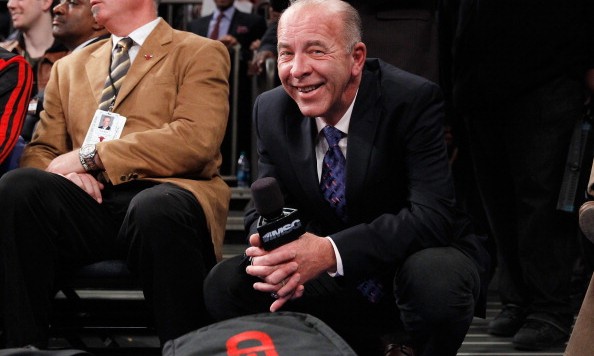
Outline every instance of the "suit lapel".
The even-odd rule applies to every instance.
[[[167,50],[166,45],[172,42],[172,28],[161,20],[157,26],[148,37],[139,51],[123,82],[115,102],[114,111],[139,83],[142,78],[147,74],[152,67],[167,55]],[[86,65],[86,70],[92,90],[98,106],[101,95],[108,73],[112,48],[112,41],[108,40],[92,54],[89,61]]]
[[[363,76],[358,92],[353,110],[349,127],[348,139],[346,181],[347,181],[346,188],[347,210],[349,206],[357,206],[362,193],[361,189],[364,185],[368,172],[368,165],[371,159],[371,155],[377,132],[378,119],[381,115],[381,106],[376,104],[380,98],[379,84],[375,76],[369,70],[365,70]]]
[[[306,173],[297,175],[304,190],[312,190],[306,187],[317,186],[317,175],[316,160],[314,148],[315,128],[315,124],[312,118],[303,116],[294,102],[291,102],[291,108],[287,114],[287,130],[286,135],[287,147],[290,147],[288,154],[290,158],[291,164],[297,172],[304,172]]]
[[[125,78],[116,99],[114,110],[124,100],[139,83],[155,64],[162,60],[167,54],[167,45],[171,43],[173,35],[171,27],[162,20],[158,24],[148,37],[140,49]]]
[[[205,37],[208,37],[209,33],[209,29],[210,23],[212,20],[214,16],[214,14],[211,14],[206,17],[208,18],[203,21],[204,22],[200,22],[199,34]]]
[[[286,118],[287,126],[286,137],[287,147],[289,147],[288,154],[293,172],[302,172],[296,176],[301,186],[301,191],[305,193],[307,200],[311,201],[311,210],[318,210],[317,215],[321,216],[325,216],[331,219],[334,215],[330,207],[324,199],[319,188],[319,183],[317,169],[317,163],[314,146],[317,133],[315,122],[313,118],[303,116],[299,110],[297,105],[291,100],[291,105]],[[336,217],[336,223],[341,223]]]
[[[239,20],[241,16],[241,14],[238,9],[235,9],[229,25],[228,34],[237,37],[237,28]]]
[[[347,206],[355,206],[363,192],[360,191],[365,181],[367,174],[367,163],[370,159],[377,128],[380,108],[376,104],[380,97],[376,77],[366,70],[364,74],[354,107],[350,123],[348,139],[348,146],[353,149],[347,149]],[[319,209],[319,215],[327,217],[335,222],[338,227],[341,223],[325,200],[319,188],[319,184],[314,146],[317,133],[314,120],[301,114],[296,104],[292,103],[291,108],[287,114],[287,130],[286,135],[287,147],[290,147],[288,154],[295,172],[305,172],[297,175],[303,190],[307,195],[312,204],[311,209]]]
[[[85,67],[85,68],[90,85],[98,107],[99,105],[99,100],[107,78],[109,70],[112,47],[112,41],[108,40],[101,46],[92,53]]]

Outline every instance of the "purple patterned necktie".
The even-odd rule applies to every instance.
[[[346,160],[338,144],[341,139],[346,136],[344,133],[332,126],[325,126],[322,131],[329,145],[329,148],[324,157],[322,167],[322,171],[320,183],[320,187],[325,199],[330,205],[341,220],[346,221],[345,175]]]
[[[325,126],[322,131],[329,145],[329,148],[324,157],[320,185],[321,190],[325,198],[334,210],[336,214],[342,221],[346,221],[347,216],[346,211],[345,182],[345,174],[346,160],[338,144],[341,139],[346,136],[344,133],[332,126]],[[375,277],[361,282],[356,288],[372,303],[378,303],[383,296],[383,286]]]

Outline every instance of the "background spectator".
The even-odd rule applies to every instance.
[[[561,0],[528,1],[486,0],[480,2],[443,0],[440,9],[442,52],[442,86],[446,94],[450,114],[465,126],[479,191],[489,224],[490,233],[494,236],[498,249],[497,286],[504,309],[489,323],[489,332],[495,335],[512,336],[516,348],[535,350],[561,345],[567,340],[573,320],[573,310],[570,301],[572,268],[577,256],[575,248],[577,223],[574,216],[556,209],[572,131],[584,112],[583,82],[586,68],[594,66],[589,54],[594,40],[592,2],[588,0],[568,2]]]
[[[0,47],[0,175],[2,175],[6,169],[4,162],[13,149],[18,139],[24,120],[27,110],[30,96],[32,89],[33,78],[32,71],[29,65],[22,56],[11,53]]]

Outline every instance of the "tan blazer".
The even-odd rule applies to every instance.
[[[105,167],[108,179],[115,185],[138,179],[174,183],[192,192],[200,203],[206,215],[217,257],[220,259],[230,196],[230,189],[217,172],[222,160],[220,147],[225,132],[229,110],[228,97],[228,81],[230,62],[228,51],[222,43],[173,29],[162,19],[143,44],[128,73],[118,94],[113,111],[128,118],[120,139],[97,144],[98,153]],[[96,110],[108,71],[112,45],[110,39],[89,46],[56,62],[52,69],[51,78],[45,91],[44,111],[32,141],[23,154],[21,165],[45,169],[54,157],[81,147]]]

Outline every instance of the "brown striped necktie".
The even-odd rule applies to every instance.
[[[128,51],[134,43],[132,39],[127,37],[120,39],[116,45],[109,74],[105,82],[100,101],[99,108],[101,110],[111,111],[116,97],[125,76],[130,66],[130,59]]]

